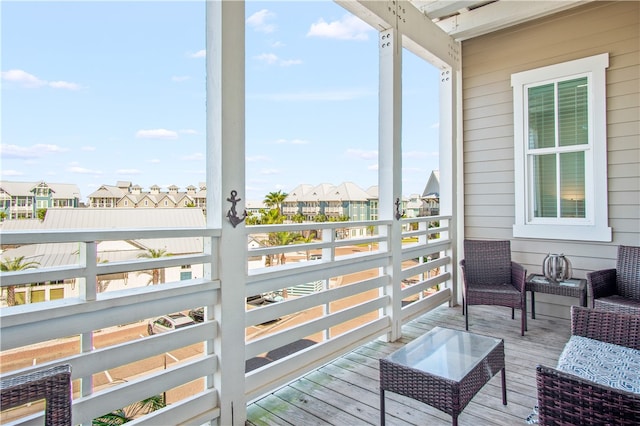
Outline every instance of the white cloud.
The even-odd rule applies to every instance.
[[[190,79],[190,76],[172,76],[171,79],[172,81],[177,82],[182,82]]]
[[[348,149],[345,153],[346,156],[351,158],[355,158],[367,160],[377,159],[378,157],[378,151],[368,151],[357,149]]]
[[[270,53],[264,53],[259,55],[255,56],[255,60],[256,59],[271,65],[277,63],[278,59],[277,55]]]
[[[136,138],[143,139],[156,139],[173,140],[178,138],[178,134],[176,131],[164,129],[148,129],[146,130],[140,130],[136,132]]]
[[[162,163],[161,162],[161,160],[157,159],[151,159],[146,161],[149,163],[156,164]]]
[[[201,153],[194,153],[194,154],[183,156],[181,158],[182,160],[191,161],[199,161],[204,160],[204,155]]]
[[[101,175],[102,173],[101,171],[93,170],[86,168],[78,166],[73,165],[67,168],[68,173],[69,172],[79,174]]]
[[[437,123],[434,123],[429,127],[433,129],[438,129],[440,124],[439,122],[435,122]]]
[[[298,59],[291,59],[285,60],[280,58],[276,55],[272,53],[263,53],[254,57],[254,58],[269,65],[277,65],[282,67],[286,67],[294,65],[298,65],[302,64],[302,60]]]
[[[117,175],[139,175],[143,172],[137,169],[119,169],[115,171]]]
[[[61,146],[50,144],[37,144],[33,146],[38,150],[42,152],[48,153],[59,152],[64,152],[69,151],[69,149],[60,147]]]
[[[368,40],[368,32],[374,30],[370,26],[358,18],[352,15],[345,15],[339,20],[330,22],[326,22],[323,18],[319,18],[317,22],[312,24],[307,34],[307,37],[319,37],[346,40],[357,40],[361,41]]]
[[[266,22],[275,18],[276,14],[272,12],[267,9],[263,9],[249,16],[246,21],[246,24],[251,27],[256,31],[266,33],[273,33],[278,27],[274,24]]]
[[[11,82],[15,83],[25,88],[38,88],[48,86],[52,88],[70,90],[79,90],[82,88],[79,84],[65,81],[50,81],[43,80],[22,70],[15,69],[13,70],[5,71],[1,73],[2,79]]]
[[[15,170],[2,170],[1,172],[2,176],[10,177],[15,176],[23,176],[24,174],[24,172]]]
[[[37,77],[22,70],[13,69],[15,70],[4,71],[1,73],[2,79],[8,81],[17,83],[24,87],[29,88],[36,88],[46,86],[47,82],[38,78]]]
[[[52,81],[54,82],[49,82],[49,86],[53,88],[71,90],[80,90],[81,86],[75,83],[68,82],[64,81]]]
[[[377,171],[379,167],[377,163],[375,164],[369,165],[367,168],[367,170],[373,171]]]
[[[282,42],[280,41],[276,41],[271,43],[270,47],[275,48],[280,48],[285,46],[286,45]]]
[[[202,49],[194,53],[188,53],[187,56],[191,58],[205,58],[206,56],[206,49]]]
[[[24,147],[16,145],[4,144],[0,144],[0,155],[5,158],[24,159],[40,158],[49,153],[59,153],[68,151],[68,149],[60,147],[56,145],[48,144],[37,144],[30,147]]]
[[[82,151],[91,152],[96,151],[96,147],[92,146],[84,146],[80,148]]]

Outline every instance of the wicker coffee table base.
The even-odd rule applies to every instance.
[[[503,405],[507,405],[504,348],[504,344],[502,341],[497,347],[463,378],[459,382],[432,375],[420,370],[415,369],[392,362],[386,359],[380,359],[380,411],[381,425],[385,426],[385,391],[389,391],[415,399],[431,406],[452,416],[452,424],[456,426],[458,422],[458,416],[480,389],[497,373],[501,372]]]

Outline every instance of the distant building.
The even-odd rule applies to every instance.
[[[38,182],[22,182],[0,181],[0,211],[5,213],[7,219],[30,219],[37,218],[37,211],[41,209],[68,208],[77,208],[80,204],[80,191],[77,185],[69,184]]]
[[[439,211],[439,170],[433,170],[429,178],[422,195],[423,206],[419,216],[436,216],[440,214]]]
[[[160,185],[152,185],[149,191],[143,191],[142,187],[138,185],[132,185],[131,182],[124,181],[120,181],[113,185],[102,185],[95,191],[88,196],[89,200],[88,207],[93,208],[183,208],[194,207],[206,209],[206,183],[200,183],[198,188],[192,185],[187,186],[185,191],[179,191],[179,187],[172,185],[168,187],[168,191],[161,191]]]
[[[329,220],[333,218],[347,218],[351,221],[379,220],[378,206],[379,202],[378,186],[371,186],[366,191],[350,181],[336,186],[326,183],[315,186],[306,184],[300,184],[290,191],[282,204],[282,214],[289,220],[293,220],[296,216],[301,215],[305,221],[313,221],[319,216],[323,215]],[[413,194],[401,200],[401,208],[406,217],[412,217],[437,215],[439,210],[439,174],[436,169],[431,174],[423,194]]]
[[[260,211],[263,210],[268,210],[268,208],[264,203],[263,201],[256,201],[248,200],[245,204],[245,209],[247,213],[249,216],[254,215],[260,215]]]
[[[302,215],[305,221],[313,221],[317,216],[324,215],[329,219],[333,218],[337,219],[346,217],[353,221],[369,220],[370,210],[369,206],[371,197],[368,193],[352,182],[347,182],[336,186],[327,183],[314,186],[303,184],[296,187],[289,193],[283,204],[283,214],[291,221],[295,215]]]
[[[133,209],[54,209],[49,211],[43,221],[35,220],[4,221],[1,226],[2,231],[32,230],[97,229],[133,229],[175,227],[186,228],[201,228],[205,226],[206,220],[202,210],[197,208],[189,209],[157,209],[153,210]],[[115,262],[135,259],[150,250],[164,250],[168,254],[176,256],[203,252],[203,237],[183,237],[176,238],[124,240],[120,241],[101,241],[97,243],[97,257],[99,263]],[[0,255],[3,260],[23,257],[25,263],[34,262],[41,268],[54,268],[61,265],[76,264],[79,260],[78,243],[60,243],[58,244],[32,244],[4,249]],[[75,285],[75,278],[62,281],[39,282],[24,286],[18,286],[13,289],[17,304],[25,304],[77,296],[79,286]],[[145,286],[150,282],[150,274],[131,272],[98,275],[96,285],[99,292],[118,290],[126,288]],[[203,265],[185,265],[161,269],[161,282],[170,282],[203,277]],[[6,304],[8,288],[3,286],[0,306]]]

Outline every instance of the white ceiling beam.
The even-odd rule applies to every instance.
[[[386,1],[372,0],[335,0],[336,3],[380,31],[396,27],[403,37],[403,46],[439,68],[449,66],[455,69],[459,68],[459,48],[455,40],[447,34],[427,16],[416,8],[414,4],[407,0]]]
[[[388,1],[344,0],[334,0],[336,3],[371,26],[378,31],[385,31],[392,28],[395,24],[395,15],[390,8],[392,2]]]
[[[412,0],[418,9],[423,11],[425,13],[432,19],[439,19],[450,16],[461,10],[478,4],[478,0],[437,0],[433,1],[429,0]]]
[[[485,34],[568,9],[587,3],[594,0],[533,1],[527,0],[500,0],[466,13],[441,20],[437,24],[446,32],[457,40],[460,41]]]

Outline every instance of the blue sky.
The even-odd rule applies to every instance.
[[[1,1],[1,154],[0,173],[3,180],[76,183],[84,199],[102,184],[130,181],[147,189],[152,185],[185,187],[205,180],[205,48],[204,1],[95,2],[91,1],[57,2]],[[365,188],[377,184],[378,51],[376,31],[331,1],[248,2],[246,6],[246,200],[261,200],[269,191],[287,191],[302,183],[311,184],[353,182]],[[432,169],[438,168],[438,70],[405,51],[403,77],[403,194],[421,193]]]

